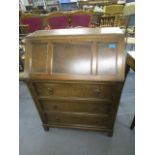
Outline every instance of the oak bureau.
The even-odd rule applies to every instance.
[[[52,127],[74,128],[79,129],[102,131],[107,132],[109,136],[112,136],[116,116],[124,80],[125,61],[124,50],[124,34],[122,30],[118,28],[79,28],[75,29],[44,30],[37,31],[27,36],[26,41],[25,72],[24,70],[26,82],[34,100],[37,109],[43,124],[45,131],[47,131]]]

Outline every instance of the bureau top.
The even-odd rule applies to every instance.
[[[58,37],[63,36],[98,36],[109,35],[113,35],[117,34],[124,35],[124,34],[123,30],[117,27],[111,27],[107,28],[77,28],[67,29],[63,29],[47,30],[40,30],[33,33],[27,36],[27,38],[42,37],[49,37],[53,36],[54,38],[54,36]]]
[[[79,28],[75,29],[71,29],[47,30],[37,31],[27,36],[26,41],[25,69],[24,70],[27,79],[60,80],[71,80],[108,81],[120,81],[124,80],[125,57],[124,54],[124,34],[122,30],[118,28]]]

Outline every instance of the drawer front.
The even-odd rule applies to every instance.
[[[110,86],[106,85],[93,84],[89,84],[69,83],[35,83],[34,85],[36,89],[38,95],[41,96],[45,96],[62,97],[77,97],[94,98],[100,98],[111,99],[112,88]]]
[[[100,115],[83,115],[79,114],[63,113],[57,112],[54,112],[50,113],[46,113],[46,116],[48,120],[49,125],[50,124],[59,124],[70,125],[89,126],[105,126],[106,128],[107,124],[107,119],[108,121],[107,117]]]
[[[111,104],[110,102],[100,101],[67,101],[63,100],[65,101],[51,100],[41,100],[40,102],[42,107],[44,111],[57,111],[61,112],[65,111],[72,112],[91,113],[98,114],[98,113],[103,114],[108,114],[110,110]]]

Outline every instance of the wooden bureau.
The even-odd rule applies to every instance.
[[[112,136],[116,114],[123,85],[124,79],[125,60],[124,51],[124,35],[121,29],[117,28],[81,28],[79,29],[68,29],[52,30],[48,31],[44,30],[35,32],[29,35],[26,39],[25,77],[25,79],[33,98],[43,124],[44,129],[48,131],[50,127],[57,127],[72,128],[102,131],[108,132],[108,136]]]

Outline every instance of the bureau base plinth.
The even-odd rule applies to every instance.
[[[91,131],[100,132],[107,133],[108,136],[111,137],[113,136],[113,130],[102,127],[95,127],[85,126],[75,125],[71,125],[57,124],[49,124],[51,125],[47,124],[43,124],[44,131],[46,131],[46,132],[50,130],[48,129],[57,128],[62,128],[67,129],[80,130],[78,129],[85,131]]]

